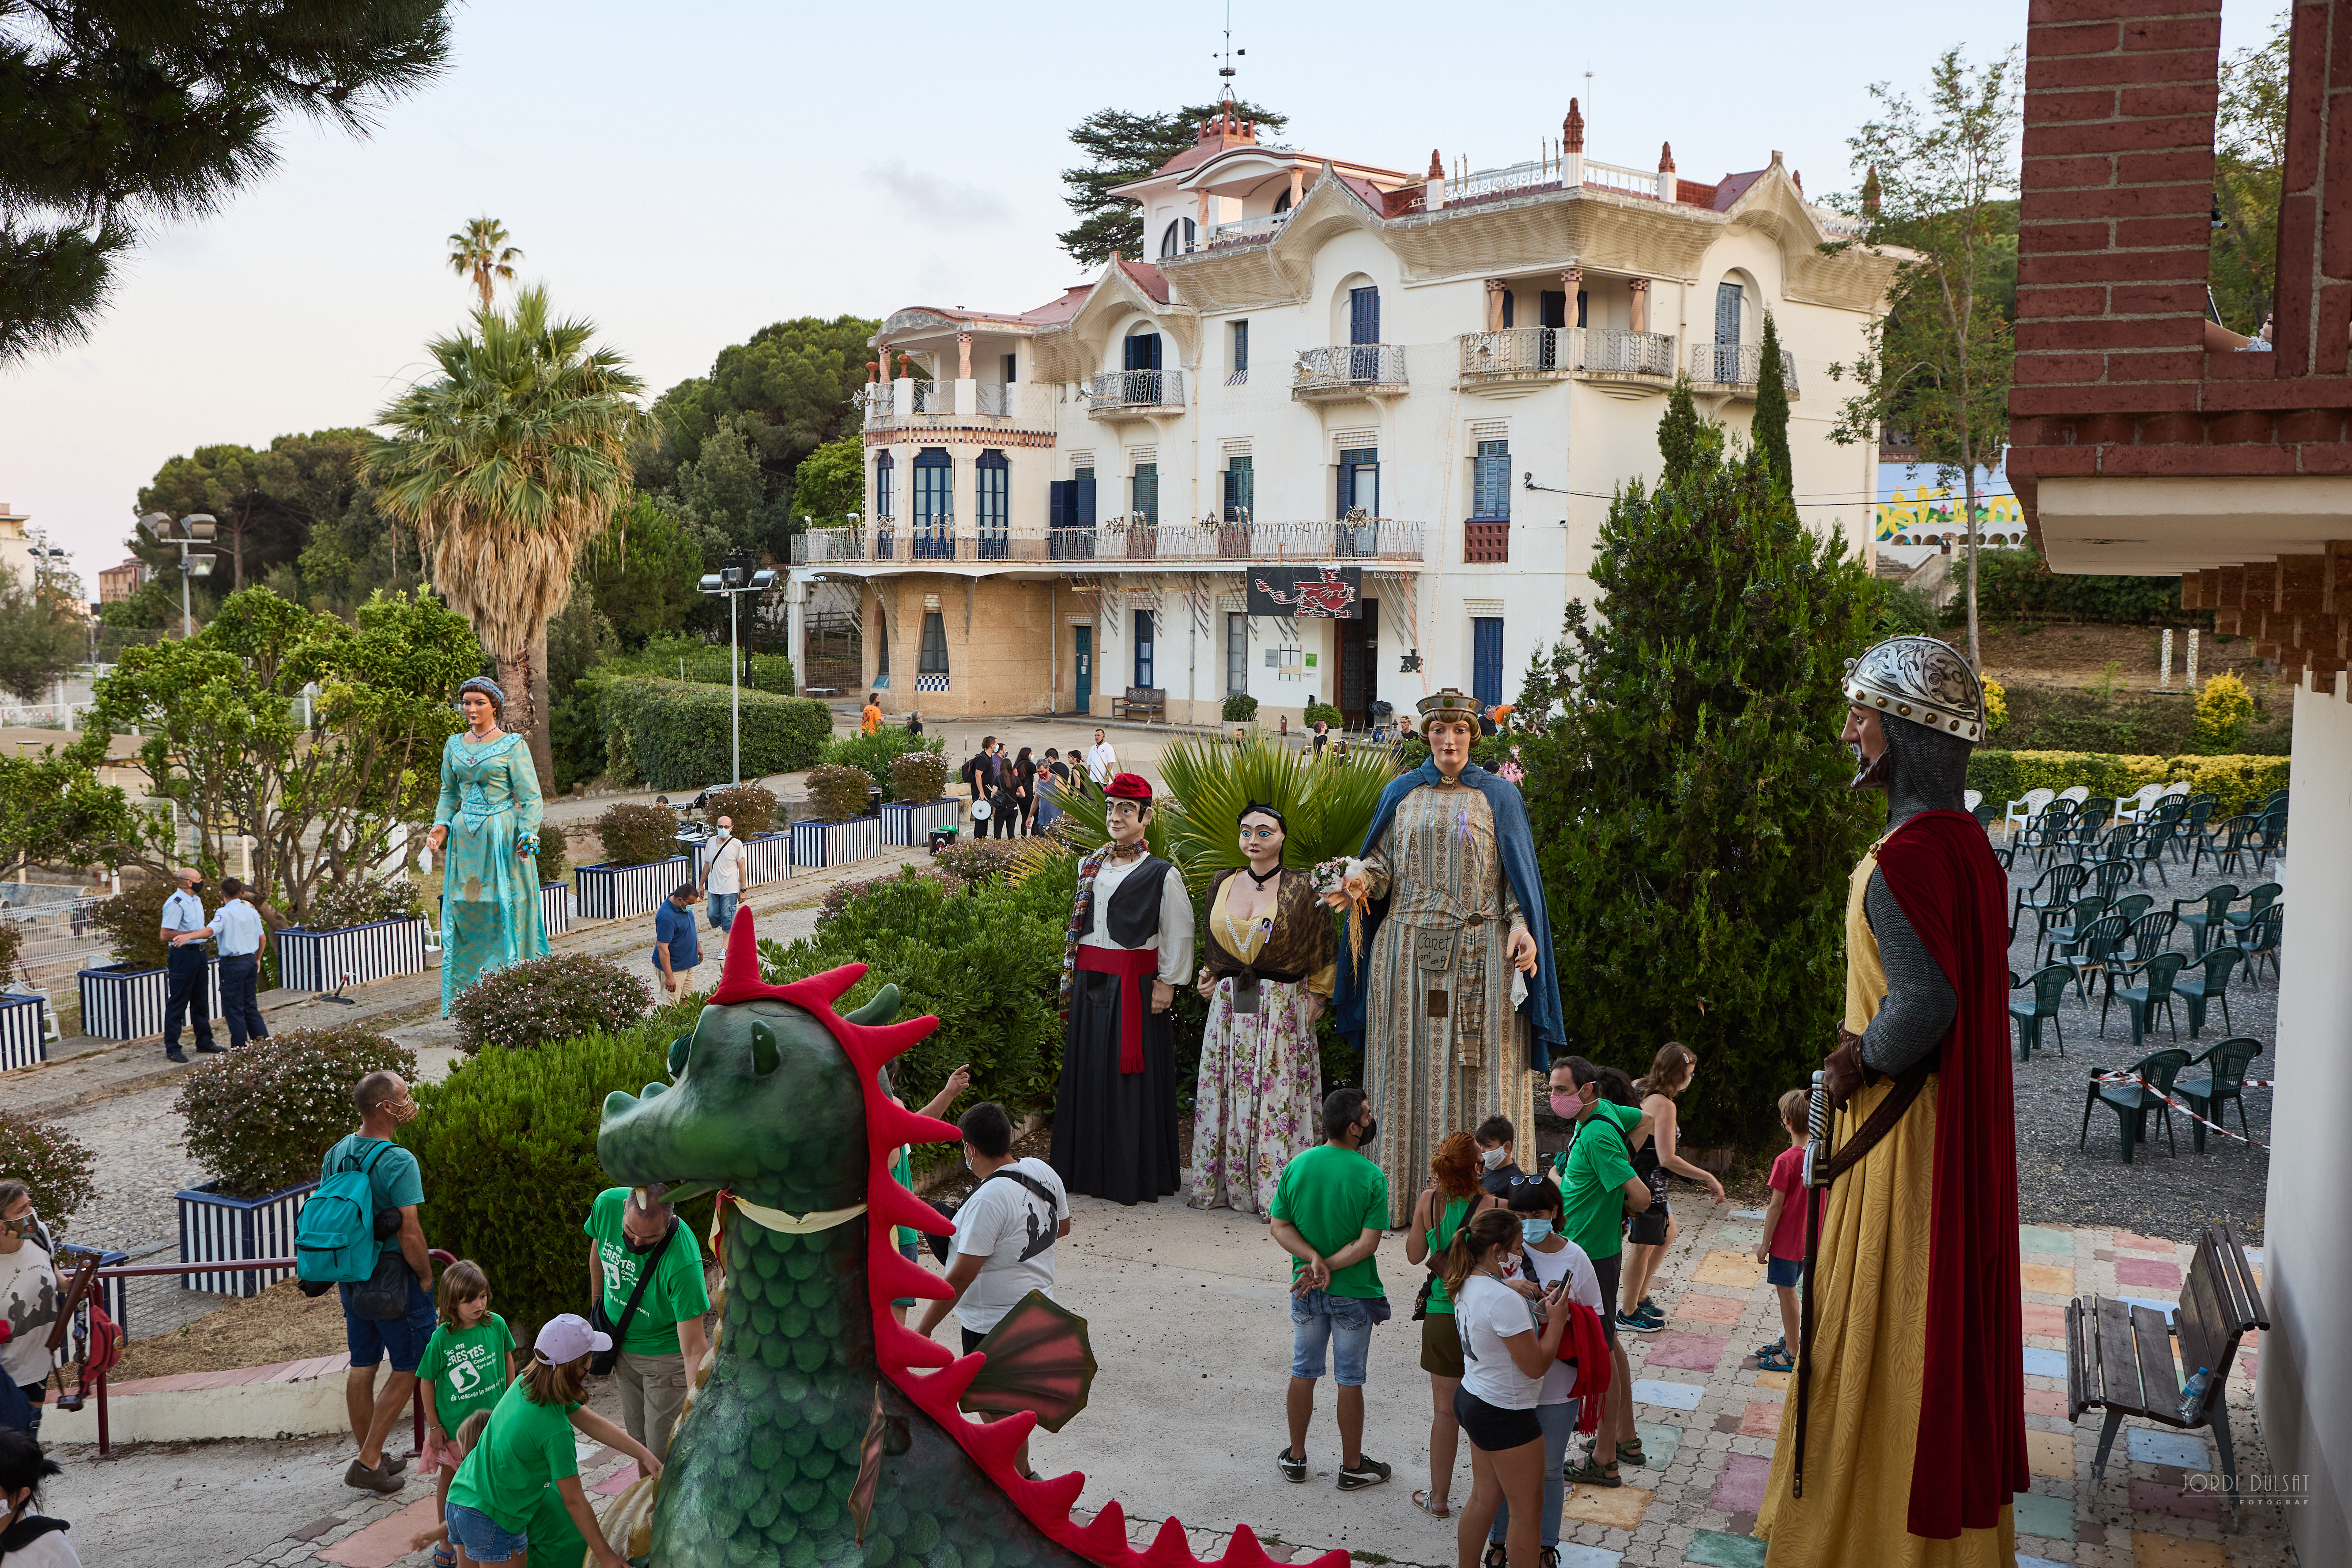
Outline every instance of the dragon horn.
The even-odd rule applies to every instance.
[[[845,1015],[848,1022],[864,1026],[877,1026],[888,1024],[896,1016],[899,1003],[899,991],[896,984],[885,984],[869,1002]]]

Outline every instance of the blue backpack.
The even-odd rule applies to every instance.
[[[394,1144],[383,1141],[362,1166],[355,1151],[346,1155],[307,1199],[297,1219],[294,1248],[299,1279],[316,1283],[362,1283],[370,1279],[376,1267],[378,1251],[372,1173],[374,1165]]]

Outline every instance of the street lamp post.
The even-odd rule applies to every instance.
[[[740,697],[741,664],[739,610],[740,597],[746,593],[763,593],[774,587],[778,574],[771,568],[752,568],[749,553],[739,553],[729,558],[719,573],[702,574],[698,586],[702,593],[727,596],[730,605],[730,702],[733,784],[741,784]]]
[[[159,545],[178,549],[183,587],[183,638],[194,635],[189,584],[191,577],[210,575],[216,558],[210,550],[194,550],[194,546],[211,542],[216,535],[216,520],[209,514],[194,513],[174,520],[165,513],[152,511],[139,518],[139,525]]]

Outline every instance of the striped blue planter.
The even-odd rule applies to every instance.
[[[243,1199],[217,1194],[208,1185],[184,1190],[176,1195],[179,1218],[180,1261],[184,1264],[226,1263],[293,1256],[297,1215],[318,1184],[314,1179],[260,1197]],[[181,1275],[181,1288],[249,1298],[291,1274],[291,1269],[211,1269]]]
[[[956,798],[944,797],[931,802],[886,802],[880,806],[884,846],[912,847],[927,844],[929,833],[934,828],[958,826],[963,803]]]
[[[313,931],[289,927],[276,935],[281,985],[289,990],[329,991],[340,984],[363,984],[390,977],[423,973],[426,966],[425,942],[427,922],[420,918],[402,918],[351,927]]]
[[[693,857],[682,854],[656,862],[632,866],[600,865],[581,867],[575,871],[579,916],[583,920],[616,920],[649,914],[678,886],[697,879]]]
[[[745,890],[788,878],[793,866],[790,833],[781,831],[740,840],[744,849]],[[694,851],[698,879],[705,874],[713,840],[698,845]]]
[[[793,866],[802,868],[838,866],[877,857],[882,852],[882,816],[873,816],[832,822],[797,821],[789,825]]]
[[[543,883],[541,892],[543,917],[546,931],[551,940],[568,931],[571,926],[572,888],[569,882]]]
[[[76,974],[83,1034],[92,1037],[118,1040],[133,1040],[162,1035],[169,988],[167,970],[162,968],[132,970],[120,964],[80,971]],[[207,1015],[216,1022],[221,1016],[218,959],[207,960]]]
[[[45,1000],[38,996],[0,992],[0,1071],[36,1065],[47,1059]]]

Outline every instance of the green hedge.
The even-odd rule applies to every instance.
[[[2287,787],[2290,760],[2286,757],[2182,755],[2170,757],[2083,752],[1979,750],[1969,759],[1967,784],[1981,793],[1986,802],[1997,805],[2021,798],[2030,788],[2062,790],[2078,785],[2088,787],[2092,799],[2131,795],[2147,784],[2187,781],[2195,792],[2211,791],[2220,798],[2215,818],[2236,815],[2274,790]]]
[[[399,1131],[400,1142],[418,1156],[425,1195],[418,1216],[430,1244],[482,1264],[492,1285],[498,1309],[516,1328],[519,1342],[528,1343],[534,1326],[558,1312],[584,1310],[587,1246],[580,1228],[596,1194],[609,1185],[594,1149],[604,1098],[614,1089],[637,1093],[646,1082],[669,1080],[666,1056],[672,1040],[695,1027],[699,1000],[670,1005],[619,1033],[583,1036],[515,1052],[493,1045],[455,1070],[444,1084],[416,1086],[420,1114]],[[708,1197],[680,1206],[696,1237],[708,1235],[711,1204]]]
[[[826,764],[844,764],[861,768],[881,785],[885,802],[896,799],[890,764],[899,756],[917,752],[927,752],[944,757],[944,738],[910,735],[904,729],[886,725],[872,736],[861,732],[831,738],[824,745],[820,759]]]
[[[2210,626],[2210,613],[2179,610],[2179,577],[2053,574],[2035,550],[1990,549],[1979,553],[1978,600],[1980,618],[2007,620],[2028,615],[2061,616],[2074,620],[2126,624],[2189,622]],[[1945,626],[1966,625],[1967,603],[1964,592],[1943,613]],[[1966,559],[1957,554],[1952,563],[1953,580],[1965,583]]]
[[[643,676],[612,681],[602,689],[600,708],[605,732],[608,773],[615,784],[642,784],[656,789],[683,789],[710,784],[732,777],[730,689]],[[744,689],[741,696],[742,763],[745,778],[814,767],[832,731],[832,712],[822,700]]]

